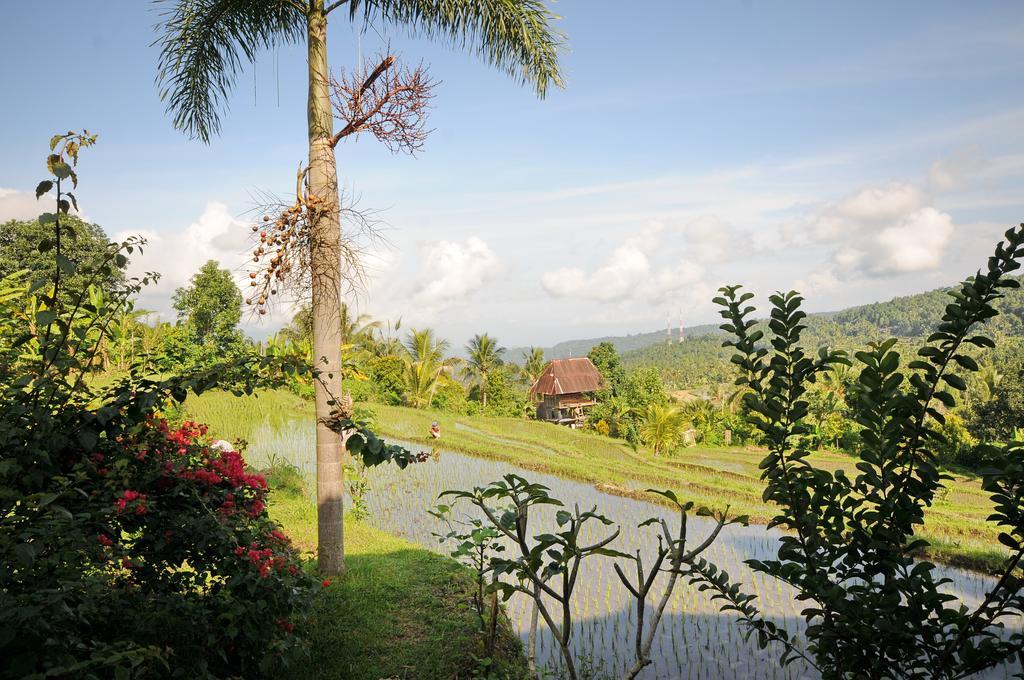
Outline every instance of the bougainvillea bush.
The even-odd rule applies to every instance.
[[[267,485],[263,477],[248,471],[240,453],[212,447],[205,427],[187,422],[175,428],[158,417],[148,417],[113,439],[102,438],[89,450],[62,450],[53,462],[61,470],[40,493],[28,495],[15,511],[17,525],[6,520],[0,543],[6,569],[0,575],[4,604],[0,616],[0,654],[5,660],[3,674],[15,677],[37,674],[108,676],[118,668],[122,674],[191,677],[253,677],[279,668],[304,651],[301,634],[317,584],[302,570],[298,554],[266,511]]]
[[[137,366],[116,382],[98,388],[88,379],[92,358],[103,336],[98,332],[132,291],[82,305],[82,312],[51,307],[54,295],[17,276],[0,282],[0,677],[256,677],[277,672],[303,653],[302,631],[318,584],[302,570],[298,555],[266,511],[268,489],[264,478],[248,470],[240,453],[213,446],[205,427],[190,422],[172,425],[158,415],[169,405],[214,385],[244,392],[273,383],[284,367],[265,357],[218,364],[191,375],[149,377]],[[116,258],[123,246],[112,246],[111,257]]]

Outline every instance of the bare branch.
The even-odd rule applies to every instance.
[[[342,73],[338,79],[331,79],[332,101],[335,117],[341,124],[341,129],[332,137],[331,146],[335,146],[346,137],[366,131],[371,133],[394,153],[401,151],[412,154],[421,150],[430,131],[424,127],[434,84],[422,64],[413,69],[399,67],[393,54],[381,57],[375,67],[348,74]]]
[[[335,0],[337,1],[332,3],[325,8],[325,14],[329,14],[336,9],[348,3],[350,0]]]

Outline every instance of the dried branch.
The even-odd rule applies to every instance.
[[[335,118],[343,125],[330,141],[332,147],[348,136],[367,131],[371,133],[394,153],[401,151],[414,154],[421,149],[431,131],[425,127],[426,117],[435,84],[422,64],[413,69],[400,67],[392,54],[381,58],[374,68],[367,68],[374,62],[368,62],[366,68],[349,74],[342,72],[340,78],[331,80],[332,101]]]

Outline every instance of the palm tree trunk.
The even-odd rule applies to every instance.
[[[314,365],[323,373],[315,383],[316,444],[318,521],[318,565],[322,573],[336,575],[344,569],[343,530],[343,476],[342,465],[343,443],[341,436],[325,424],[334,402],[341,397],[340,227],[340,210],[335,156],[331,143],[333,124],[328,85],[327,38],[327,17],[323,0],[313,0],[308,17],[307,37],[308,57],[308,87],[309,191],[328,207],[313,226],[311,234],[311,269]]]

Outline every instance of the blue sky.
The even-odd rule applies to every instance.
[[[419,157],[394,156],[367,135],[339,147],[339,166],[347,189],[386,220],[391,247],[373,247],[369,288],[352,303],[380,319],[402,317],[406,325],[430,325],[458,345],[475,332],[491,331],[506,345],[545,344],[568,338],[652,330],[681,315],[691,325],[716,320],[709,299],[720,284],[742,281],[761,293],[795,286],[806,292],[810,309],[825,310],[937,287],[976,269],[1004,228],[1024,219],[1024,6],[1014,2],[618,2],[563,0],[553,5],[569,43],[563,59],[568,85],[543,101],[470,55],[412,39],[383,24],[360,33],[339,15],[330,28],[331,67],[346,68],[390,45],[405,61],[426,63],[439,84],[428,124],[435,130]],[[83,213],[111,234],[144,233],[153,244],[135,268],[162,270],[165,279],[145,296],[143,306],[167,312],[170,292],[211,256],[234,270],[244,265],[246,217],[256,190],[287,192],[305,152],[305,68],[300,47],[265,53],[240,78],[220,135],[207,147],[173,130],[156,90],[155,9],[147,2],[8,3],[0,29],[5,106],[0,107],[0,218],[34,216],[40,210],[29,193],[41,176],[46,141],[53,132],[85,127],[100,134],[100,144],[82,157],[80,197]],[[249,332],[264,335],[287,316],[284,311]]]

